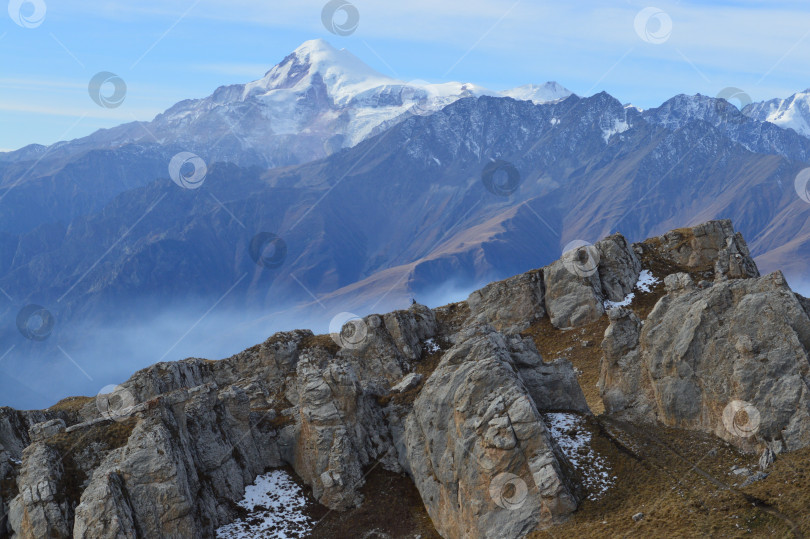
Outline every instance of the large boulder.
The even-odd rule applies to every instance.
[[[424,342],[428,339],[435,337],[438,331],[435,313],[429,308],[423,305],[414,303],[409,309],[391,312],[383,316],[385,328],[391,336],[399,352],[409,361],[415,361],[421,358]]]
[[[405,443],[410,472],[437,530],[444,538],[506,538],[521,537],[533,529],[550,526],[563,520],[575,510],[581,495],[572,476],[569,464],[549,435],[534,401],[518,373],[516,355],[526,354],[526,349],[514,350],[507,338],[485,326],[467,330],[458,337],[458,343],[445,354],[416,400],[405,426]]]
[[[622,301],[633,289],[638,281],[641,270],[641,263],[637,255],[622,235],[617,233],[610,236],[596,243],[600,258],[598,269],[602,294],[606,300],[617,302]]]
[[[763,277],[719,282],[705,289],[697,288],[687,274],[673,274],[666,278],[667,294],[656,305],[643,325],[631,312],[620,310],[613,313],[602,346],[605,352],[599,385],[608,412],[633,419],[656,420],[667,425],[713,433],[744,450],[760,450],[766,446],[776,452],[810,446],[810,320],[780,272]]]
[[[323,504],[333,509],[345,509],[358,505],[362,500],[358,490],[363,484],[363,468],[376,459],[387,457],[390,466],[396,468],[396,458],[381,412],[371,395],[365,393],[352,364],[333,357],[320,349],[302,355],[297,368],[298,400],[296,421],[293,430],[295,443],[292,462],[298,475],[312,487],[314,496]]]
[[[584,247],[579,250],[573,250],[565,253],[561,259],[544,268],[545,296],[546,310],[554,327],[559,328],[577,327],[598,320],[604,313],[603,299],[601,293],[601,284],[597,269],[588,262],[589,251]]]
[[[652,238],[638,245],[639,249],[651,248],[659,257],[682,270],[691,272],[712,271],[717,281],[732,278],[751,278],[759,276],[759,272],[745,241],[740,233],[735,232],[731,220],[717,220],[707,222],[691,228],[676,229],[656,238]]]
[[[508,333],[518,333],[546,315],[544,295],[543,273],[539,271],[531,271],[502,281],[492,283],[479,290],[472,292],[467,300],[470,311],[470,324],[489,324],[497,330]]]
[[[641,263],[636,253],[628,244],[625,238],[619,234],[614,234],[592,245],[583,245],[565,252],[560,260],[544,268],[545,296],[546,309],[553,325],[558,328],[565,328],[581,326],[599,319],[605,313],[604,300],[621,301],[636,286],[641,270]]]

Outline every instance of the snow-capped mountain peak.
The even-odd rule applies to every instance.
[[[276,90],[305,90],[320,81],[324,84],[330,97],[338,104],[347,102],[354,96],[364,91],[381,86],[399,84],[398,80],[383,75],[371,68],[351,53],[345,49],[336,49],[323,39],[315,39],[303,43],[280,63],[267,72],[263,78],[245,85],[243,98]]]
[[[501,92],[501,95],[513,98],[519,100],[532,101],[537,104],[552,102],[569,97],[573,93],[553,80],[542,85],[532,84],[524,85]]]
[[[77,141],[60,144],[62,154],[94,148],[107,148],[142,142],[177,145],[197,153],[209,161],[228,161],[272,167],[296,164],[324,157],[334,152],[351,146],[414,115],[429,115],[460,99],[481,96],[509,97],[543,103],[567,97],[572,93],[555,82],[538,85],[527,85],[500,93],[469,82],[449,82],[433,83],[417,80],[406,82],[381,74],[345,49],[337,49],[323,39],[314,39],[303,43],[258,79],[250,83],[221,86],[208,97],[181,101],[155,117],[152,122],[131,123],[100,131]]]
[[[797,93],[785,99],[774,99],[749,105],[743,110],[744,114],[758,121],[766,121],[784,128],[792,128],[801,135],[810,136],[810,89]]]

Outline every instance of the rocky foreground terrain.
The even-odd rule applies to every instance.
[[[406,310],[352,320],[336,335],[315,335],[309,331],[285,332],[225,360],[190,359],[153,365],[104,395],[67,399],[45,411],[0,410],[0,537],[39,538],[210,537],[244,515],[246,487],[271,470],[286,469],[307,495],[312,523],[304,534],[320,537],[383,537],[508,538],[529,536],[800,536],[810,532],[808,466],[810,462],[810,301],[792,292],[780,272],[761,277],[745,243],[729,221],[714,221],[631,245],[619,234],[569,252],[552,265],[486,286],[464,301],[435,309],[416,304]],[[289,480],[274,474],[264,480],[278,485]]]

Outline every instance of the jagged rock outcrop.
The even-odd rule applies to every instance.
[[[7,533],[9,525],[8,518],[10,508],[9,503],[18,493],[15,478],[18,474],[24,450],[32,442],[29,432],[35,425],[68,416],[58,412],[44,411],[19,411],[4,407],[0,411],[0,537]]]
[[[497,330],[508,333],[513,333],[521,331],[546,315],[544,293],[543,273],[539,271],[532,271],[508,279],[490,284],[479,290],[472,292],[467,300],[470,311],[470,319],[473,324],[481,323],[488,324]]]
[[[325,505],[334,509],[345,509],[357,505],[362,501],[357,491],[363,484],[363,469],[372,462],[388,455],[389,467],[398,467],[397,462],[382,412],[371,394],[365,392],[352,364],[344,362],[322,350],[317,349],[302,356],[297,365],[298,404],[297,419],[292,429],[295,445],[291,456],[296,471],[313,489],[313,494]]]
[[[606,300],[618,302],[623,300],[633,289],[638,280],[641,269],[641,262],[635,252],[622,235],[617,233],[610,236],[596,243],[599,254],[598,272],[603,296]]]
[[[383,317],[385,328],[391,336],[400,353],[409,361],[417,361],[421,356],[425,341],[434,337],[437,333],[438,328],[435,314],[432,309],[420,304],[413,304],[408,310],[389,313]]]
[[[637,255],[621,234],[615,234],[592,245],[586,245],[567,251],[560,260],[544,268],[545,296],[545,303],[552,325],[558,328],[577,327],[597,320],[605,313],[604,300],[621,301],[633,288],[638,280],[642,265]]]
[[[137,423],[123,446],[107,453],[101,463],[93,470],[75,511],[74,536],[78,538],[147,537],[180,537],[213,536],[215,528],[234,517],[232,506],[222,502],[239,500],[246,486],[268,466],[283,465],[277,445],[277,433],[261,424],[260,417],[250,411],[248,398],[241,389],[235,387],[219,390],[213,383],[188,390],[183,389],[156,399],[147,410],[137,413]]]
[[[32,442],[36,442],[60,433],[66,431],[66,424],[64,420],[60,418],[56,418],[51,420],[35,424],[29,430],[29,437]]]
[[[630,246],[620,234],[570,251],[552,265],[487,286],[460,303],[434,309],[416,304],[405,310],[353,319],[334,335],[315,335],[310,331],[280,332],[255,347],[218,362],[195,358],[152,365],[103,395],[36,413],[0,409],[0,510],[0,537],[31,538],[212,537],[219,526],[233,521],[246,486],[269,468],[290,465],[324,506],[341,511],[361,504],[365,474],[373,466],[410,475],[437,530],[446,538],[491,537],[516,538],[566,520],[583,498],[582,485],[542,418],[545,411],[591,414],[571,361],[560,358],[580,348],[569,347],[559,359],[544,361],[529,335],[550,330],[543,319],[558,329],[581,326],[605,317],[605,301],[619,302],[635,291],[643,266],[665,282],[649,315],[630,306],[609,308],[598,383],[607,414],[620,419],[711,432],[741,448],[772,455],[810,445],[810,301],[792,292],[779,272],[761,278],[744,242],[726,220],[686,228]]]
[[[64,484],[65,480],[61,457],[57,451],[43,443],[37,442],[26,448],[22,467],[17,480],[20,487],[20,494],[11,502],[9,510],[9,523],[20,538],[71,538],[73,510],[66,496]]]
[[[421,357],[423,342],[436,334],[437,328],[435,314],[425,306],[414,304],[407,310],[397,311],[381,316],[376,314],[348,322],[336,339],[343,346],[337,355],[351,364],[364,387],[387,388],[399,381],[411,369],[413,361]]]
[[[706,289],[697,288],[688,274],[673,274],[666,278],[667,293],[657,304],[643,325],[632,313],[622,310],[611,313],[611,322],[602,345],[605,355],[599,384],[608,412],[637,420],[656,420],[668,425],[711,432],[743,449],[751,450],[767,446],[777,452],[810,446],[810,320],[780,272],[763,277],[719,282]]]
[[[545,294],[546,308],[553,326],[559,328],[577,327],[595,321],[604,314],[604,310],[597,264],[593,262],[596,250],[591,246],[569,251],[564,254],[562,259],[544,268]]]
[[[458,338],[458,343],[446,353],[418,397],[406,422],[405,436],[409,468],[432,520],[441,534],[448,538],[520,537],[538,526],[548,526],[564,519],[576,509],[580,496],[566,460],[551,438],[539,414],[537,406],[518,373],[517,364],[526,362],[515,358],[527,354],[519,337],[513,341],[485,326],[471,328]],[[585,402],[579,390],[568,396],[568,402],[559,402],[562,408],[581,409]],[[503,491],[509,482],[514,490],[509,495]]]
[[[685,271],[694,272],[710,270],[714,272],[716,280],[758,277],[759,272],[745,241],[740,233],[734,231],[731,220],[717,220],[707,222],[691,228],[676,229],[656,238],[652,238],[637,246],[640,250],[653,248],[658,256]]]
[[[630,309],[618,308],[609,310],[610,324],[606,331],[602,342],[603,356],[600,366],[599,388],[606,412],[610,414],[621,412],[632,411],[634,415],[646,418],[653,416],[651,408],[654,398],[644,380],[645,372],[640,367],[639,352],[638,347],[642,325],[641,320]]]

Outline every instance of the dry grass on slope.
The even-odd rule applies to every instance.
[[[714,436],[658,426],[641,428],[613,421],[604,416],[604,407],[597,388],[602,352],[600,345],[609,322],[606,315],[599,320],[581,328],[558,331],[546,317],[522,333],[531,337],[546,361],[561,357],[570,360],[579,373],[579,380],[589,406],[597,417],[585,424],[592,437],[591,448],[607,460],[616,478],[615,485],[597,500],[586,499],[566,524],[544,531],[537,531],[529,536],[538,538],[601,537],[797,537],[810,534],[810,448],[780,456],[768,470],[768,477],[742,489],[743,476],[731,474],[731,466],[744,466],[756,471],[757,455],[745,455]],[[635,291],[636,295],[629,307],[644,321],[665,292],[663,280],[666,275],[684,270],[646,253],[641,262],[659,281],[650,292]],[[689,272],[696,283],[706,277],[705,272]],[[637,522],[631,517],[640,512],[646,515]]]
[[[769,471],[771,476],[744,489],[737,486],[743,480],[729,471],[732,465],[754,467],[756,455],[744,455],[712,436],[661,427],[641,429],[600,419],[601,432],[594,432],[592,447],[608,459],[618,478],[615,485],[599,501],[586,500],[568,522],[549,530],[533,532],[531,538],[604,537],[794,537],[794,529],[804,534],[810,533],[806,509],[810,500],[806,479],[793,478],[794,470],[810,465],[810,454],[807,450],[779,458]],[[640,512],[645,514],[643,519],[636,521],[631,517]],[[784,480],[793,483],[789,489],[782,487]],[[771,491],[768,497],[761,491]]]

